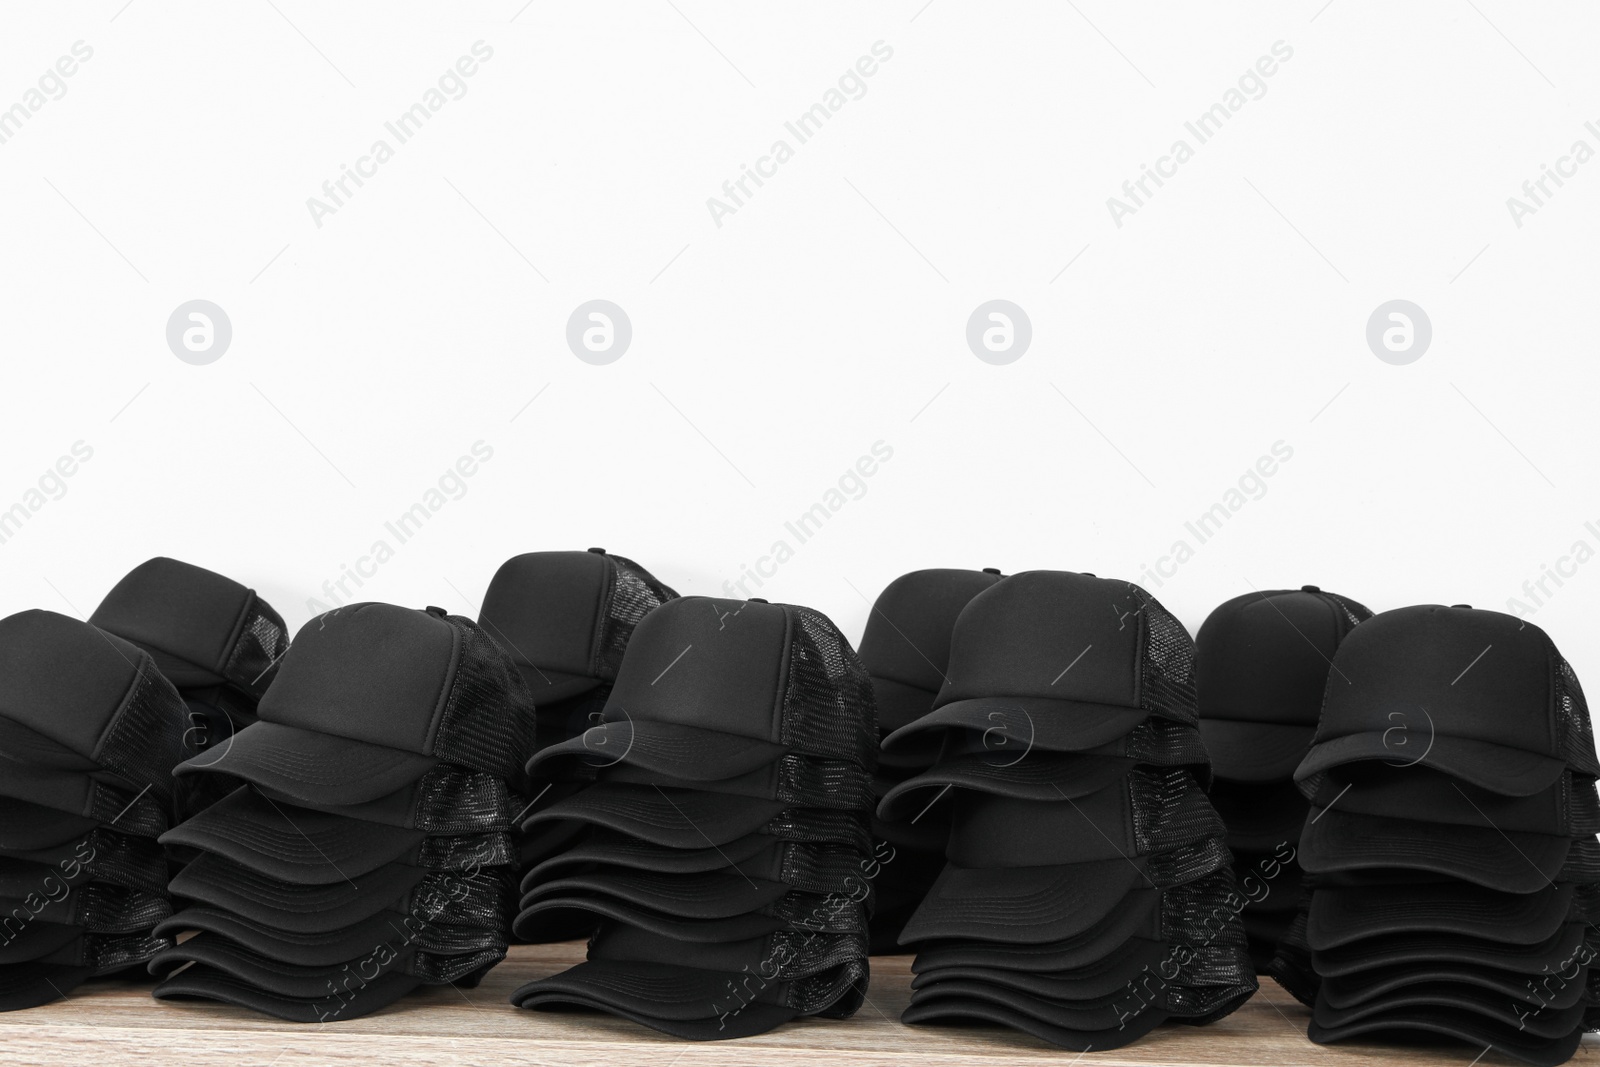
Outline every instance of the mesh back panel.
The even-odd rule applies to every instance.
[[[91,790],[88,817],[121,833],[149,838],[157,837],[171,826],[166,812],[150,792],[136,794],[96,781],[91,783]]]
[[[168,879],[167,861],[161,847],[148,838],[127,836],[112,830],[95,829],[82,839],[92,851],[92,859],[82,863],[82,873],[73,881],[80,886],[86,883],[104,882],[165,895]],[[77,850],[80,856],[84,851],[81,846]]]
[[[1587,778],[1567,774],[1562,777],[1562,795],[1567,815],[1570,834],[1574,837],[1593,837],[1600,832],[1600,794],[1597,794],[1595,782]]]
[[[90,967],[95,977],[146,964],[154,955],[174,945],[172,939],[141,934],[115,936],[92,936],[85,938],[82,954],[82,965]]]
[[[616,569],[615,583],[605,610],[599,621],[593,676],[607,682],[615,681],[627,645],[638,623],[652,610],[668,600],[678,598],[676,592],[660,582],[641,566],[621,556],[608,555]]]
[[[796,752],[823,758],[849,760],[869,770],[875,768],[878,739],[876,705],[870,678],[851,645],[824,615],[804,607],[785,605],[791,621],[791,641],[780,740]]]
[[[1343,616],[1346,632],[1354,626],[1371,618],[1373,614],[1365,605],[1345,597],[1323,591],[1320,595],[1327,600],[1332,601],[1340,610]]]
[[[430,834],[460,834],[511,830],[514,812],[511,808],[511,799],[504,781],[491,775],[437,767],[424,776],[419,785],[417,829]]]
[[[44,922],[81,926],[89,932],[100,934],[119,934],[146,933],[159,922],[173,914],[170,904],[164,895],[102,883],[91,883],[74,888],[62,899],[31,910],[23,900],[0,900],[0,917],[9,936],[32,922]],[[4,934],[0,934],[0,940],[10,939]]]
[[[871,836],[867,815],[818,809],[789,809],[782,812],[765,826],[762,832],[787,841],[840,844],[853,848],[863,859],[871,854]]]
[[[1172,888],[1224,870],[1231,871],[1232,857],[1222,837],[1216,836],[1166,851],[1151,854],[1144,859],[1148,883],[1160,888]]]
[[[173,800],[173,768],[189,755],[183,743],[188,724],[187,709],[176,690],[159,672],[149,654],[141,654],[134,684],[101,743],[97,758],[100,765],[132,783],[149,787],[149,792],[165,807],[171,808]]]
[[[842,894],[821,895],[799,892],[791,892],[758,910],[761,914],[768,915],[785,923],[793,930],[824,934],[853,934],[865,936],[867,932],[867,912],[862,904]]]
[[[289,634],[283,619],[269,604],[257,597],[252,597],[236,642],[221,673],[234,687],[258,701],[275,675],[278,661],[289,646]]]
[[[1186,629],[1142,587],[1129,582],[1128,593],[1140,606],[1139,613],[1143,628],[1144,654],[1142,660],[1141,707],[1150,712],[1192,726],[1199,725],[1194,674],[1195,645]]]
[[[416,865],[434,871],[472,871],[481,868],[507,866],[516,862],[517,852],[510,835],[506,833],[486,833],[461,836],[434,836],[426,838],[420,849]]]
[[[512,872],[506,868],[483,869],[471,875],[428,874],[413,892],[410,912],[456,925],[483,927],[497,932],[503,937],[508,937],[514,911],[514,882]]]
[[[1183,768],[1149,769],[1134,768],[1127,777],[1131,797],[1135,848],[1139,854],[1167,851],[1177,847],[1196,844],[1207,838],[1225,835],[1225,827],[1190,772]]]
[[[442,761],[481,771],[515,782],[522,780],[524,765],[534,750],[536,722],[533,703],[528,686],[507,654],[474,622],[458,615],[446,619],[456,628],[461,642],[460,654],[447,704],[434,743],[434,754]]]
[[[1152,717],[1144,720],[1107,749],[1134,759],[1141,763],[1157,766],[1209,766],[1209,757],[1197,728],[1166,720]]]
[[[443,955],[425,952],[417,953],[406,969],[408,973],[420,978],[427,984],[452,984],[462,980],[474,972],[490,968],[505,958],[506,951],[505,947],[491,947],[474,952],[452,955]]]
[[[1600,777],[1600,760],[1597,760],[1591,722],[1582,688],[1574,671],[1566,660],[1556,655],[1554,659],[1555,669],[1555,706],[1558,722],[1558,741],[1561,755],[1574,772],[1592,778]]]

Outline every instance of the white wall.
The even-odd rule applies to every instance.
[[[0,607],[89,611],[122,571],[154,553],[189,559],[254,584],[298,626],[323,588],[383,537],[395,550],[358,595],[471,612],[498,563],[523,550],[601,546],[635,557],[684,593],[716,593],[783,538],[795,549],[759,594],[818,606],[858,637],[870,598],[897,573],[924,566],[1078,569],[1136,578],[1183,537],[1197,551],[1153,592],[1193,629],[1219,601],[1249,589],[1315,583],[1383,609],[1421,601],[1501,607],[1581,539],[1598,550],[1594,243],[1600,218],[1600,160],[1584,165],[1518,226],[1506,201],[1580,139],[1600,150],[1600,78],[1591,50],[1600,15],[1578,3],[1521,7],[1500,1],[1175,4],[1163,13],[1114,4],[795,4],[673,3],[241,4],[100,0],[88,5],[8,4],[0,18],[0,108],[17,103],[80,40],[94,53],[0,145],[0,305],[5,343],[0,508],[14,504],[78,440],[94,455],[0,547]],[[1534,613],[1585,677],[1600,686],[1600,562],[1587,562]],[[632,345],[614,364],[587,365],[566,347],[567,317],[592,298],[614,300],[632,319]],[[1034,338],[1021,359],[995,367],[967,349],[967,316],[995,297],[1025,308]],[[1367,317],[1392,298],[1425,308],[1434,338],[1420,361],[1394,367],[1367,348]],[[167,348],[168,315],[196,297],[225,309],[234,337],[217,362],[193,367]],[[784,530],[880,440],[894,452],[813,539],[801,545]],[[408,544],[384,530],[480,440],[494,453]],[[1294,453],[1203,546],[1185,529],[1280,440]],[[407,144],[384,130],[481,40],[493,53]],[[893,53],[804,145],[785,129],[880,40]],[[1183,126],[1217,102],[1278,42],[1293,53],[1204,145]],[[1106,202],[1182,137],[1194,155],[1119,228]],[[395,153],[319,227],[306,203],[382,137]],[[794,154],[719,227],[706,202],[783,138]]]

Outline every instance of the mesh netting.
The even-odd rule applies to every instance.
[[[91,936],[84,939],[81,965],[89,967],[96,977],[143,965],[160,952],[172,947],[174,943],[171,938],[145,934],[114,936]]]
[[[70,881],[80,886],[86,883],[102,882],[164,895],[169,878],[166,858],[160,847],[152,839],[125,835],[112,830],[94,829],[75,847],[74,858],[82,870]]]
[[[536,722],[532,698],[527,684],[507,654],[474,622],[462,616],[447,616],[447,621],[456,628],[461,644],[453,682],[434,743],[434,753],[441,761],[484,772],[515,782],[522,780],[524,764],[534,751]]]
[[[515,909],[513,872],[505,868],[483,869],[470,875],[428,874],[413,892],[411,912],[426,918],[432,918],[453,924],[484,927],[508,936]]]
[[[1145,857],[1146,873],[1150,883],[1159,888],[1172,888],[1221,871],[1232,871],[1232,857],[1222,837],[1218,836]]]
[[[1582,689],[1575,672],[1564,658],[1555,655],[1555,705],[1558,718],[1560,754],[1574,772],[1592,778],[1600,777],[1600,762],[1596,755],[1591,721]]]
[[[268,603],[252,595],[233,648],[220,674],[233,686],[259,701],[276,673],[277,663],[289,646],[289,634],[283,619]]]
[[[41,909],[36,901],[0,900],[0,942],[10,940],[31,923],[38,922],[80,926],[89,932],[99,934],[124,934],[147,933],[159,922],[173,914],[171,905],[164,895],[102,883],[90,883],[73,889],[62,899],[45,903]]]
[[[599,621],[593,676],[607,682],[615,681],[626,648],[638,623],[652,610],[668,600],[677,598],[678,594],[636,563],[623,557],[608,554],[615,567],[615,584]]]
[[[1129,582],[1128,591],[1139,604],[1143,628],[1144,652],[1142,660],[1141,707],[1150,712],[1192,726],[1199,725],[1194,676],[1195,647],[1191,635],[1159,602],[1140,586]]]
[[[783,811],[763,828],[762,833],[787,841],[840,844],[853,848],[863,860],[871,854],[871,835],[867,816],[861,813],[795,808]]]
[[[1574,837],[1592,837],[1600,833],[1600,797],[1594,781],[1567,774],[1562,777],[1562,799],[1570,834]]]
[[[511,807],[512,802],[504,781],[492,775],[440,767],[426,773],[418,787],[416,829],[432,834],[461,834],[511,830],[514,813]]]
[[[416,953],[406,971],[429,984],[449,984],[462,980],[474,972],[484,970],[495,965],[505,958],[506,948],[501,946],[487,948],[472,952],[450,955],[422,952]]]
[[[870,678],[855,651],[832,623],[823,615],[806,607],[786,606],[793,627],[784,700],[781,742],[796,752],[818,757],[849,760],[869,770],[875,768],[878,739],[876,705]]]
[[[426,838],[418,853],[417,866],[436,871],[473,871],[482,868],[511,865],[516,862],[517,852],[510,835],[505,833],[487,833],[461,836],[434,836]]]
[[[874,807],[875,802],[870,775],[854,763],[810,759],[797,755],[788,755],[778,761],[779,782],[777,800],[789,804],[868,812]]]
[[[761,914],[768,915],[786,924],[792,930],[823,934],[847,934],[866,935],[868,915],[863,904],[843,894],[822,895],[799,892],[791,892],[758,910]]]
[[[1189,771],[1180,767],[1156,769],[1136,768],[1128,772],[1127,781],[1130,794],[1135,847],[1138,854],[1154,853],[1197,844],[1206,838],[1220,837],[1226,833],[1224,824]]]
[[[173,801],[173,768],[187,756],[184,739],[189,724],[186,706],[172,685],[159,672],[149,654],[141,654],[134,683],[100,745],[96,758],[100,765],[131,783],[144,787],[165,807],[170,809]]]
[[[1373,614],[1365,605],[1345,597],[1323,591],[1320,595],[1326,599],[1332,601],[1342,612],[1345,624],[1345,632],[1362,622],[1371,618]]]
[[[149,838],[158,837],[170,827],[168,814],[150,792],[136,794],[92,780],[87,816],[108,827],[125,834]]]

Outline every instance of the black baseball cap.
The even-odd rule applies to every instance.
[[[1579,1047],[1583,1032],[1582,1027],[1575,1027],[1563,1037],[1552,1039],[1521,1032],[1516,1027],[1496,1023],[1469,1011],[1446,1008],[1429,1008],[1371,1015],[1354,1022],[1326,1025],[1313,1018],[1306,1035],[1317,1044],[1328,1044],[1351,1039],[1378,1036],[1410,1038],[1442,1037],[1460,1040],[1476,1048],[1494,1051],[1538,1067],[1555,1067],[1570,1060]]]
[[[1312,747],[1294,775],[1300,781],[1338,765],[1371,760],[1400,765],[1425,765],[1498,793],[1524,796],[1551,787],[1565,770],[1600,778],[1586,704],[1574,673],[1541,628],[1507,614],[1471,608],[1422,605],[1381,613],[1355,629],[1339,647],[1331,676],[1346,684],[1330,684]]]
[[[754,770],[725,779],[695,781],[677,778],[624,762],[594,768],[591,772],[595,781],[691,789],[727,796],[734,803],[739,798],[778,801],[789,807],[810,807],[860,811],[871,807],[874,800],[872,778],[867,771],[851,761],[819,759],[792,753]]]
[[[1591,928],[1584,922],[1566,921],[1545,941],[1526,945],[1453,933],[1397,933],[1312,952],[1310,957],[1321,976],[1351,975],[1389,967],[1457,965],[1464,968],[1478,967],[1511,970],[1530,975],[1544,974],[1562,969],[1584,947]]]
[[[506,942],[504,932],[470,925],[453,925],[430,913],[411,914],[387,910],[336,931],[300,933],[275,928],[249,918],[218,909],[195,906],[184,909],[155,927],[156,935],[174,936],[187,931],[209,933],[276,960],[299,966],[334,966],[363,957],[382,944],[404,945],[443,955],[471,952],[497,947],[504,949]]]
[[[1532,893],[1552,883],[1561,873],[1575,844],[1571,837],[1501,831],[1493,827],[1454,826],[1399,817],[1363,814],[1313,805],[1296,858],[1303,869],[1311,873],[1352,872],[1368,869],[1417,870],[1446,875],[1489,888],[1514,893]]]
[[[937,568],[908,572],[888,584],[874,602],[857,651],[871,678],[878,710],[880,732],[885,735],[927,715],[944,683],[954,623],[963,608],[978,594],[1001,580],[999,571]]]
[[[508,657],[477,623],[436,608],[416,610],[378,603],[362,603],[333,610],[306,623],[279,664],[277,676],[258,708],[259,720],[222,744],[183,763],[175,773],[213,772],[231,775],[310,805],[354,805],[391,795],[443,763],[519,782],[533,734],[533,705],[525,684]]]
[[[1192,727],[1197,724],[1193,680],[1193,642],[1185,629],[1151,595],[1133,583],[1068,572],[1034,571],[1008,576],[973,598],[957,617],[947,674],[932,712],[885,738],[884,747],[891,750],[926,732],[957,728],[984,732],[1000,727],[1038,747],[1058,752],[1092,748],[1122,737],[1152,715]]]
[[[898,783],[886,792],[877,809],[878,816],[887,822],[906,821],[927,810],[938,796],[957,789],[1039,801],[1060,801],[1098,791],[1120,781],[1136,764],[1135,759],[1074,753],[1012,751],[1005,747],[988,748],[982,735],[947,736],[942,757],[927,771]]]
[[[1325,950],[1365,939],[1429,932],[1472,937],[1511,944],[1530,945],[1541,943],[1557,932],[1571,911],[1575,891],[1572,885],[1547,885],[1531,893],[1505,893],[1464,882],[1441,884],[1321,888],[1311,895],[1306,941],[1315,950]]]
[[[1368,1002],[1345,1008],[1334,1008],[1321,994],[1313,1012],[1313,1026],[1324,1032],[1346,1030],[1368,1019],[1405,1021],[1441,1010],[1476,1020],[1480,1026],[1498,1027],[1524,1039],[1558,1039],[1570,1033],[1583,1030],[1584,1005],[1576,1004],[1566,1008],[1547,1007],[1541,1010],[1536,1005],[1516,1002],[1495,992],[1460,983],[1440,983],[1435,985],[1410,987],[1375,1003]]]
[[[62,844],[32,849],[14,849],[0,853],[0,881],[7,882],[33,875],[42,865],[53,869],[46,873],[65,883],[105,882],[161,894],[167,885],[167,860],[157,842],[147,838],[122,834],[98,826],[80,838]],[[48,887],[35,880],[27,892],[48,892]]]
[[[66,926],[96,934],[148,934],[152,927],[172,914],[171,904],[165,896],[145,890],[104,883],[89,883],[75,887],[60,898],[44,898],[36,891],[24,897],[0,897],[0,916],[5,916],[8,923],[17,925],[52,924]]]
[[[1124,1047],[1145,1036],[1168,1020],[1166,1013],[1153,1007],[1139,1012],[1119,1026],[1101,1030],[1085,1031],[1057,1025],[1011,1007],[1004,998],[990,999],[973,997],[935,996],[930,993],[910,1005],[901,1015],[901,1021],[911,1025],[978,1022],[1006,1026],[1060,1047],[1081,1053],[1093,1050],[1104,1051]]]
[[[269,799],[245,785],[160,837],[163,844],[187,846],[220,855],[250,869],[289,882],[317,885],[352,879],[394,862],[430,868],[460,869],[509,863],[515,851],[506,833],[490,833],[459,836],[442,836],[298,808]]]
[[[366,948],[363,955],[337,965],[313,966],[290,964],[217,935],[203,932],[154,956],[148,963],[151,974],[161,975],[189,963],[196,963],[238,979],[271,996],[311,1000],[322,998],[347,983],[357,986],[390,974],[408,975],[435,984],[450,982],[495,964],[504,958],[504,947],[491,947],[472,952],[444,955],[422,951],[400,938]]]
[[[973,937],[1002,942],[1051,941],[1075,936],[1106,917],[1133,889],[1190,882],[1231,862],[1221,839],[1221,824],[1190,775],[1182,770],[1155,771],[1135,770],[1115,785],[1074,800],[1039,802],[992,795],[968,795],[954,810],[947,865],[901,936],[902,944],[943,937]]]
[[[1171,949],[1163,940],[1128,940],[1118,947],[1118,951],[1071,970],[1048,972],[1021,970],[998,966],[967,966],[923,967],[912,981],[911,988],[917,990],[944,982],[975,982],[1001,989],[1010,989],[1033,997],[1066,1002],[1093,1001],[1126,991],[1149,971],[1155,971],[1170,955]]]
[[[277,660],[288,647],[288,630],[281,616],[252,590],[220,574],[173,558],[155,557],[135,567],[110,590],[88,621],[148,651],[163,674],[180,690],[226,685],[257,698],[268,689]]]
[[[183,736],[187,721],[183,702],[148,654],[124,640],[81,621],[48,611],[28,610],[0,620],[0,675],[6,682],[0,693],[0,751],[15,761],[57,771],[111,772],[137,791],[147,789],[164,804],[172,797],[172,768],[184,757]]]
[[[721,918],[689,918],[628,901],[612,893],[584,891],[564,897],[553,896],[539,899],[521,910],[512,926],[516,935],[536,944],[554,940],[551,930],[595,925],[601,918],[637,927],[686,944],[750,940],[788,929],[805,929],[824,934],[867,934],[867,912],[864,905],[844,896],[789,892],[769,904],[742,914]]]
[[[1309,585],[1297,590],[1252,591],[1224,602],[1210,614],[1197,633],[1195,679],[1201,732],[1218,778],[1264,783],[1290,778],[1305,755],[1314,734],[1334,654],[1343,638],[1372,612],[1359,603]]]
[[[1045,973],[1073,970],[1120,953],[1134,939],[1159,940],[1164,937],[1162,890],[1146,887],[1130,891],[1118,908],[1079,934],[1061,940],[1032,942],[997,942],[966,938],[934,938],[919,942],[912,968],[914,973],[945,967],[981,967]]]
[[[524,678],[536,706],[562,701],[615,681],[634,628],[650,611],[678,595],[635,562],[595,547],[587,551],[554,551],[527,553],[510,558],[498,569],[484,596],[478,624],[506,651]]]
[[[1352,976],[1334,976],[1323,979],[1319,993],[1330,1009],[1341,1010],[1401,996],[1410,989],[1421,988],[1433,991],[1455,987],[1469,987],[1476,991],[1487,991],[1534,1008],[1566,1009],[1588,996],[1587,965],[1574,960],[1571,967],[1586,980],[1549,974],[1544,982],[1532,982],[1527,974],[1492,968],[1466,968],[1442,964],[1428,964],[1374,969]]]
[[[491,774],[441,765],[424,773],[422,777],[389,795],[351,805],[302,804],[289,795],[258,785],[254,790],[267,799],[328,814],[431,834],[461,834],[511,831],[517,811],[504,780]]]
[[[685,596],[650,612],[634,631],[628,653],[598,723],[580,737],[540,750],[529,763],[530,775],[551,776],[564,761],[624,763],[687,781],[722,780],[748,773],[792,753],[820,759],[852,761],[870,771],[874,765],[878,741],[870,678],[846,640],[824,615],[800,606]]]

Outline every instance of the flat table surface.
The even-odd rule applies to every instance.
[[[381,1063],[388,1065],[553,1065],[624,1064],[657,1067],[696,1064],[893,1065],[1049,1063],[1077,1067],[1112,1064],[1320,1067],[1439,1064],[1467,1067],[1481,1051],[1463,1044],[1406,1048],[1362,1045],[1318,1046],[1305,1039],[1308,1012],[1270,980],[1236,1013],[1207,1027],[1168,1025],[1125,1049],[1077,1055],[1005,1028],[905,1026],[897,1020],[909,1000],[910,956],[873,957],[869,1003],[850,1020],[800,1020],[753,1039],[700,1043],[680,1041],[608,1015],[542,1013],[513,1008],[507,997],[520,983],[554,973],[584,958],[582,943],[517,947],[476,989],[431,988],[365,1018],[317,1025],[292,1024],[211,1002],[157,1002],[144,984],[96,981],[43,1008],[0,1014],[0,1064],[90,1064],[105,1067],[137,1062],[157,1065],[226,1064],[230,1067],[293,1067],[312,1064]],[[1572,1063],[1600,1067],[1600,1040],[1589,1035]],[[1491,1052],[1475,1060],[1478,1065],[1515,1063]]]

